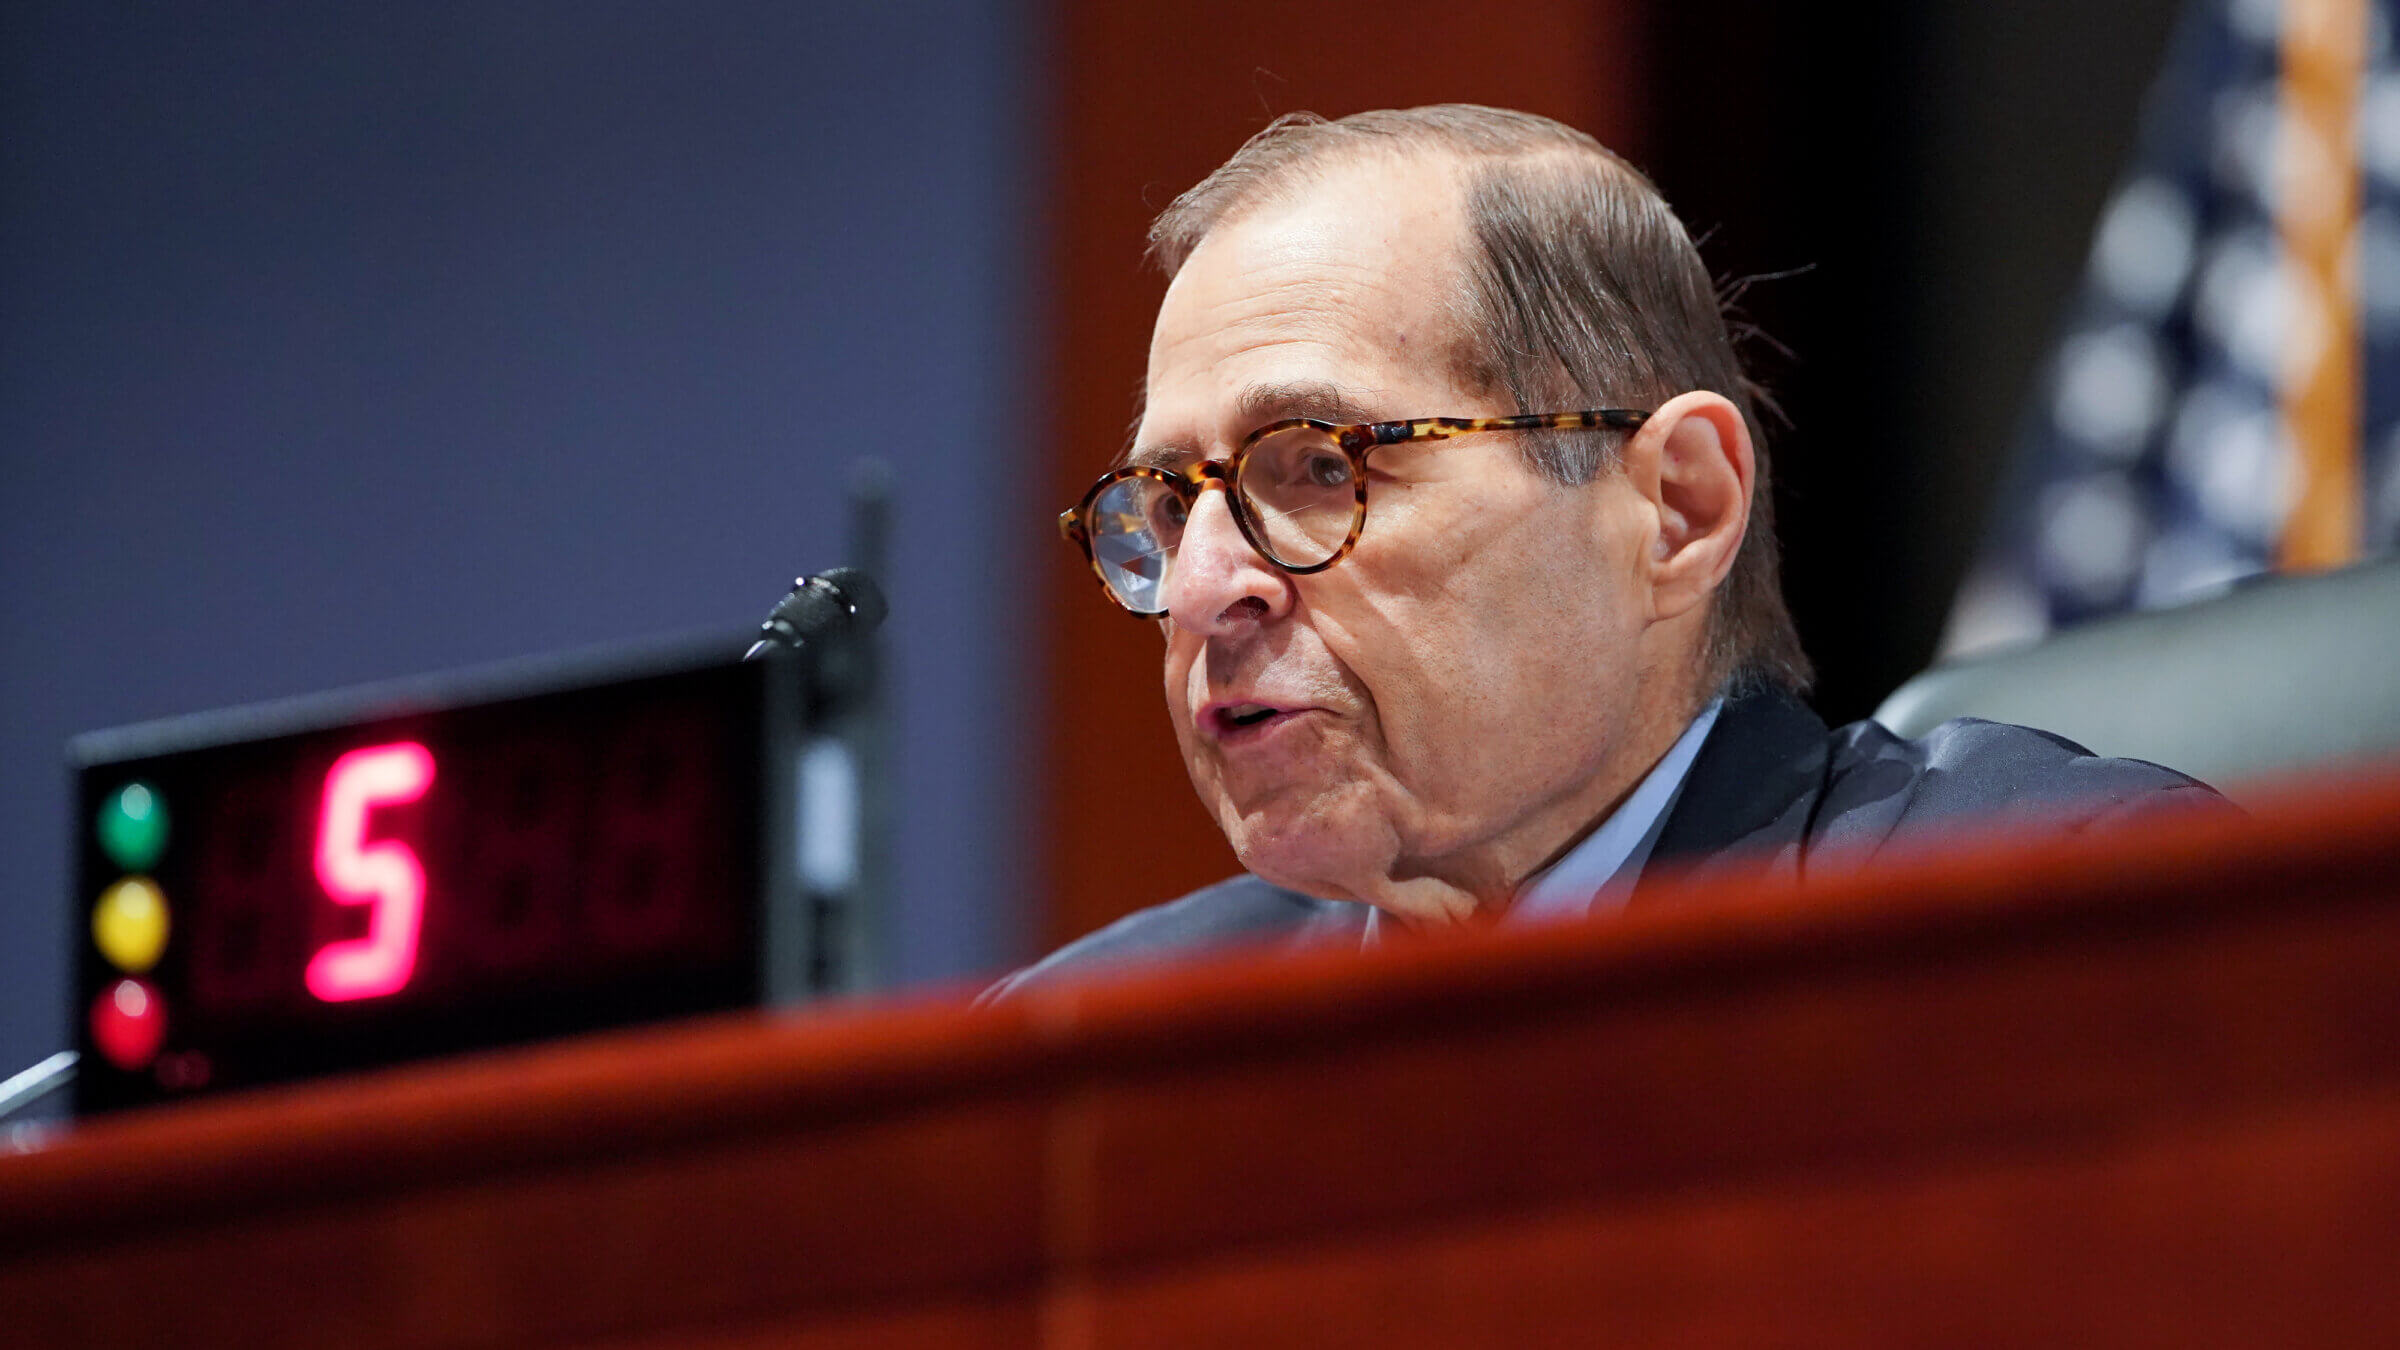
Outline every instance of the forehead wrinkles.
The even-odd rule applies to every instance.
[[[1309,174],[1303,191],[1275,193],[1230,215],[1205,237],[1173,279],[1153,333],[1145,393],[1149,411],[1181,417],[1203,412],[1184,400],[1217,401],[1241,385],[1264,379],[1316,376],[1359,378],[1388,363],[1450,368],[1458,330],[1455,304],[1466,236],[1454,173],[1429,171],[1425,163],[1381,157],[1334,172]],[[1317,347],[1317,352],[1290,354],[1317,369],[1268,372],[1241,359],[1276,348]]]
[[[1161,336],[1180,346],[1215,338],[1234,348],[1257,342],[1296,338],[1331,338],[1345,333],[1347,316],[1386,300],[1384,280],[1373,269],[1346,261],[1287,265],[1245,275],[1239,281],[1217,284],[1191,296],[1172,332],[1162,325]]]

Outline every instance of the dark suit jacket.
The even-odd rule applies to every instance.
[[[1641,904],[1645,886],[1663,869],[1691,878],[1795,882],[1814,869],[1857,866],[1892,850],[1940,837],[1943,823],[2072,832],[2105,827],[2147,815],[2191,809],[2235,811],[2213,791],[2187,776],[2141,761],[2102,758],[2051,733],[1973,719],[1953,719],[1917,740],[1904,740],[1870,720],[1833,730],[1789,694],[1768,690],[1727,704],[1694,761],[1632,897]],[[1033,984],[1115,966],[1164,960],[1234,944],[1285,948],[1361,942],[1369,906],[1310,897],[1245,874],[1132,915],[1074,942],[992,987],[985,997],[1000,997]]]

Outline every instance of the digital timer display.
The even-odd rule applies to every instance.
[[[79,741],[82,1068],[77,1107],[89,1110],[788,996],[811,978],[770,927],[815,921],[793,871],[794,771],[810,706],[806,659],[788,652],[773,660],[708,664],[521,694],[326,710],[294,717],[215,715]]]

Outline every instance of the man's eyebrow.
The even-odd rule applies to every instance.
[[[1178,442],[1155,442],[1131,447],[1119,457],[1120,467],[1144,467],[1171,470],[1186,461],[1200,458],[1198,452],[1187,444]]]
[[[1368,393],[1325,381],[1303,381],[1287,383],[1255,385],[1244,390],[1236,403],[1243,420],[1254,425],[1291,417],[1306,417],[1344,424],[1370,421],[1375,417],[1367,402]]]
[[[1235,402],[1239,420],[1248,427],[1288,418],[1304,417],[1341,424],[1361,423],[1376,419],[1366,393],[1327,381],[1298,381],[1253,385],[1243,390]],[[1198,457],[1198,451],[1188,443],[1169,441],[1134,446],[1121,457],[1124,465],[1169,468]]]

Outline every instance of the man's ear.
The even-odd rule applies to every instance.
[[[1652,621],[1669,619],[1700,606],[1728,573],[1744,539],[1755,482],[1754,451],[1745,420],[1736,406],[1717,392],[1693,391],[1674,397],[1652,413],[1625,448],[1627,477],[1655,511],[1656,530],[1648,555]]]

